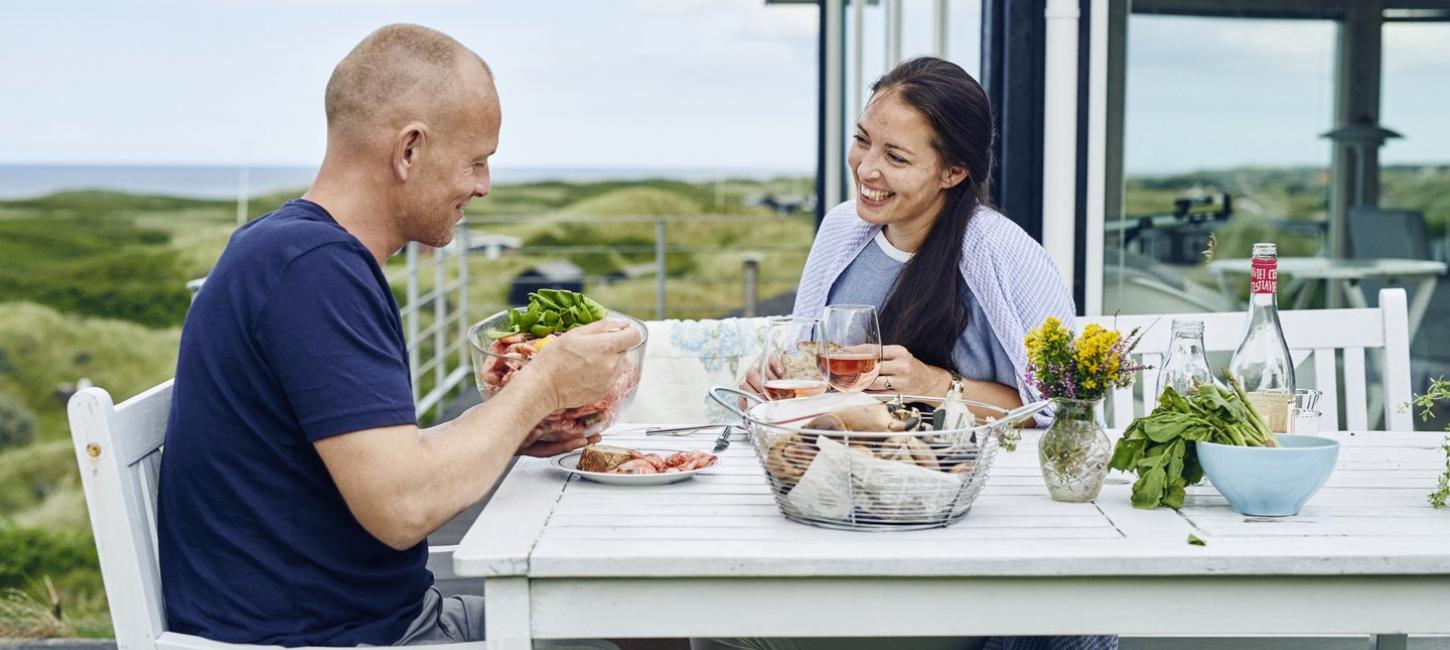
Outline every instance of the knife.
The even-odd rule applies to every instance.
[[[714,445],[712,452],[717,454],[723,452],[730,444],[730,437],[733,431],[733,425],[725,425],[724,429]]]

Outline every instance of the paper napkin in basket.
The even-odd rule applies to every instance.
[[[849,489],[850,464],[847,458],[848,451],[844,445],[822,436],[815,439],[819,450],[806,471],[795,486],[784,498],[801,515],[809,518],[843,520],[848,518],[852,510]]]
[[[964,475],[946,473],[899,460],[888,460],[860,455],[855,460],[852,484],[858,506],[865,512],[881,519],[903,521],[935,520],[945,517],[964,488]]]

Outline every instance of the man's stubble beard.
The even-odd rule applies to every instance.
[[[419,239],[420,243],[437,248],[440,248],[447,245],[454,239],[455,233],[455,223],[451,218],[444,222],[439,226],[424,234],[425,239]]]

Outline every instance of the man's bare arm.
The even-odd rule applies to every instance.
[[[412,547],[459,512],[481,499],[502,475],[531,428],[552,410],[543,390],[516,382],[496,397],[468,411],[456,419],[425,430],[409,425],[364,430],[320,440],[315,446],[351,510],[363,527],[390,547],[401,550]]]
[[[471,409],[454,420],[422,431],[412,425],[363,430],[320,440],[314,444],[355,518],[374,536],[396,550],[410,548],[468,506],[480,500],[502,475],[512,457],[530,442],[527,435],[540,420],[558,408],[591,403],[603,397],[620,371],[623,352],[640,340],[638,334],[622,324],[603,322],[584,327],[560,338],[515,375],[506,388],[485,403]],[[553,445],[532,445],[526,450],[539,455],[557,453],[585,445],[586,439],[578,438]]]

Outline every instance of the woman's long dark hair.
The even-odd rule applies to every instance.
[[[900,273],[881,313],[883,343],[902,345],[923,362],[943,368],[956,368],[951,356],[956,341],[967,324],[967,308],[961,299],[963,282],[959,269],[964,234],[969,220],[978,206],[989,203],[987,196],[993,160],[992,147],[995,134],[990,103],[980,84],[957,64],[933,57],[920,57],[903,62],[876,81],[871,87],[873,100],[890,92],[927,119],[933,132],[932,145],[944,167],[961,166],[969,171],[966,179],[946,191],[945,203],[921,246]]]

